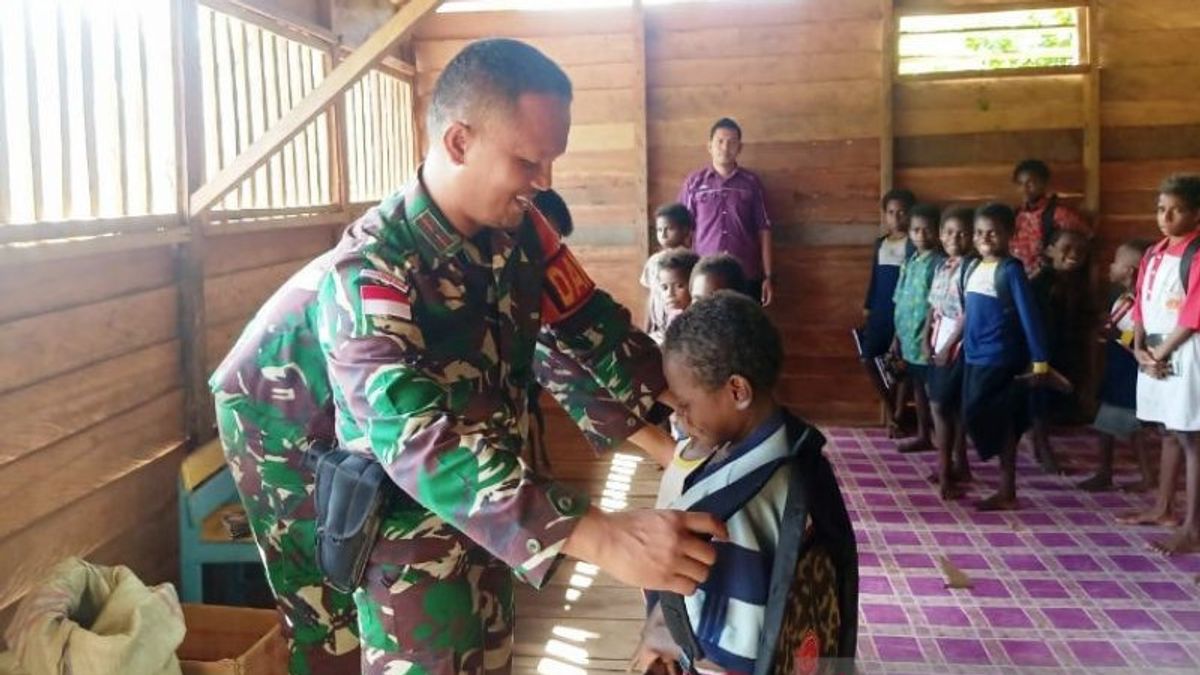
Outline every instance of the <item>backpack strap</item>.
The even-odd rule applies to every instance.
[[[981,259],[977,257],[972,257],[964,260],[960,266],[958,284],[960,295],[965,303],[967,281],[969,280],[970,276],[980,263]]]
[[[1184,291],[1185,297],[1188,290],[1190,279],[1190,274],[1193,260],[1200,249],[1200,236],[1192,239],[1188,244],[1182,254],[1179,269],[1181,283]]]
[[[811,427],[806,427],[796,445],[802,446],[799,451],[794,453],[791,463],[792,468],[769,585],[768,602],[765,608],[754,675],[770,675],[774,667],[772,661],[788,607],[788,597],[804,544],[810,504],[810,491],[808,481],[812,478],[811,459],[824,444],[824,438]]]
[[[1050,196],[1046,206],[1041,215],[1041,241],[1042,249],[1045,249],[1049,244],[1052,235],[1056,225],[1054,220],[1059,196],[1055,193]]]

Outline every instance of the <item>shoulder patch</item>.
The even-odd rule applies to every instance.
[[[364,269],[359,273],[362,277],[391,287],[407,295],[410,289],[408,283],[401,277],[382,271],[375,269]]]
[[[390,316],[408,320],[412,318],[411,302],[406,292],[392,286],[380,284],[365,284],[360,286],[360,296],[363,314],[371,316]]]

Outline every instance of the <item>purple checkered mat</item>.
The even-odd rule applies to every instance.
[[[910,672],[914,673],[1096,671],[1200,672],[1200,554],[1166,558],[1145,548],[1147,541],[1165,536],[1166,528],[1122,526],[1114,522],[1114,514],[1148,504],[1150,496],[1083,492],[1073,484],[1084,476],[1052,477],[1038,469],[1023,445],[1018,470],[1019,512],[983,514],[972,509],[972,501],[991,493],[998,481],[996,462],[971,464],[976,479],[966,500],[944,504],[926,478],[936,466],[936,452],[902,456],[881,430],[826,429],[830,444],[826,452],[838,471],[859,540],[861,579],[859,661],[862,672]],[[1060,455],[1082,467],[1094,467],[1092,441],[1085,436],[1054,439]],[[946,589],[936,559],[944,555],[973,580],[973,589]],[[1118,463],[1118,481],[1135,479],[1130,465]]]

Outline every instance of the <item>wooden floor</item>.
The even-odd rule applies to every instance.
[[[588,672],[625,671],[636,647],[644,615],[641,591],[621,585],[588,565],[567,559],[545,589],[537,591],[526,585],[518,585],[515,673],[573,674]],[[618,509],[624,501],[628,508],[652,507],[661,472],[633,446],[626,446],[611,454],[597,458],[563,414],[551,405],[546,406],[548,432],[546,438],[552,460],[552,473],[556,478],[586,491],[598,506]]]

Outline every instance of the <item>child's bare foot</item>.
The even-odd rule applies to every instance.
[[[1200,532],[1180,528],[1177,532],[1167,539],[1153,542],[1149,546],[1154,550],[1168,556],[1196,552],[1200,551]]]
[[[1037,460],[1044,471],[1052,475],[1064,476],[1067,475],[1067,470],[1058,460],[1052,451],[1046,451],[1038,452],[1036,455]]]
[[[928,437],[918,437],[914,439],[898,445],[898,451],[904,454],[916,453],[934,450],[935,446],[931,442]]]
[[[1093,476],[1076,484],[1076,486],[1085,491],[1092,492],[1100,492],[1111,491],[1114,487],[1111,474],[1107,473],[1098,473]]]
[[[950,480],[945,483],[941,486],[940,493],[941,498],[946,501],[951,501],[960,499],[966,495],[966,489],[956,481]]]
[[[1156,487],[1153,481],[1143,479],[1143,480],[1136,482],[1126,483],[1119,485],[1119,490],[1129,493],[1144,493]]]
[[[1129,512],[1116,517],[1116,521],[1121,524],[1128,525],[1144,525],[1167,526],[1175,527],[1180,524],[1179,519],[1171,513],[1155,507],[1142,511]]]
[[[1015,496],[1004,495],[1000,493],[996,493],[990,497],[977,502],[975,506],[978,511],[985,512],[1015,510],[1019,507]]]

